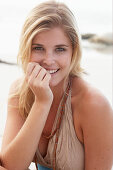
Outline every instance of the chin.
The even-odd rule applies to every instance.
[[[51,88],[52,87],[56,87],[59,83],[58,81],[54,80],[51,79],[49,84]]]

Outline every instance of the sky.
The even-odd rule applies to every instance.
[[[29,11],[40,2],[44,2],[46,0],[0,0],[0,51],[1,55],[6,57],[10,54],[14,57],[17,52],[21,30],[27,15],[28,15]],[[113,31],[112,30],[112,0],[56,0],[59,1],[65,2],[75,15],[79,29],[80,33],[92,33],[101,34],[109,32]],[[6,41],[8,45],[6,49]]]
[[[96,13],[100,14],[100,15],[104,13],[105,14],[109,16],[111,19],[112,13],[112,0],[58,0],[56,1],[61,1],[66,3],[73,11],[77,11],[77,13],[82,12],[83,10],[84,14],[85,16],[86,14],[87,13]],[[24,9],[25,14],[26,13],[30,11],[29,10],[33,9],[31,8],[33,7],[39,3],[42,2],[46,1],[44,0],[18,0],[20,1],[14,0],[1,0],[0,3],[0,9],[5,11],[3,12],[5,13],[1,14],[1,12],[0,11],[0,15],[9,15],[13,12],[11,11],[7,11],[8,9],[10,10],[10,7],[13,7],[13,10],[15,10],[14,8],[18,7],[19,10],[19,8]],[[22,15],[17,12],[19,11],[17,11],[16,15]]]
[[[77,20],[77,22],[80,28],[81,32],[86,32],[88,31],[93,32],[97,32],[97,29],[99,32],[103,31],[102,27],[99,27],[99,25],[105,25],[106,29],[105,31],[109,30],[108,31],[108,32],[112,30],[111,26],[112,24],[112,0],[58,0],[56,1],[61,1],[66,3],[73,12],[74,13]],[[9,21],[9,18],[13,20],[15,17],[15,20],[21,19],[22,24],[24,22],[27,15],[32,8],[36,5],[41,2],[43,2],[46,0],[18,0],[20,1],[14,0],[1,0],[0,3],[0,24],[2,20],[3,22],[7,21],[7,18]]]

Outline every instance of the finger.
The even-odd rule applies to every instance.
[[[31,79],[35,78],[37,73],[38,73],[41,68],[41,67],[38,63],[32,62],[33,63],[29,63],[27,70],[26,76],[26,80],[29,81]],[[37,71],[37,69],[38,69],[38,70]]]
[[[33,78],[36,78],[39,74],[41,72],[42,68],[38,63],[37,65],[35,65],[34,69],[32,71],[30,76]]]
[[[50,79],[51,79],[51,75],[47,72],[47,73],[44,78],[43,81],[43,82],[45,85],[49,85]]]
[[[38,79],[38,81],[42,81],[46,75],[47,73],[47,71],[43,68],[41,68],[40,72],[36,75],[36,79]]]
[[[28,76],[28,81],[29,83],[33,83],[36,78],[39,74],[42,68],[43,67],[39,67],[39,65],[36,65],[32,71],[33,72],[29,75],[31,76]]]
[[[30,62],[27,67],[26,74],[27,77],[30,76],[36,65],[40,65],[38,63],[34,62]]]

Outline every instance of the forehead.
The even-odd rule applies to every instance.
[[[71,44],[70,40],[62,28],[58,27],[54,27],[56,28],[51,28],[48,30],[43,31],[37,34],[36,35],[33,39],[33,43],[39,43],[39,42],[43,44],[44,43],[48,43],[52,42],[53,44],[64,43],[69,44],[67,45]]]

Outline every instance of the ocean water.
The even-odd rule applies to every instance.
[[[19,42],[19,38],[21,31],[22,26],[27,15],[29,11],[33,7],[38,3],[45,0],[33,0],[35,1],[29,0],[30,1],[25,0],[21,0],[17,1],[11,0],[9,1],[5,0],[0,2],[0,59],[3,60],[16,63],[16,58],[18,51]],[[83,47],[83,52],[82,65],[89,74],[84,78],[101,91],[106,97],[112,106],[113,101],[112,98],[113,94],[112,83],[113,85],[112,78],[112,52],[111,47],[105,46],[98,44],[95,45],[98,46],[98,50],[96,49],[94,44],[92,44],[87,41],[82,41]],[[92,0],[94,1],[88,0],[84,1],[82,0],[76,1],[78,0],[65,0],[65,3],[71,8],[73,12],[76,16],[77,21],[81,34],[86,33],[95,33],[99,35],[103,33],[108,33],[112,32],[112,1],[102,0]],[[14,80],[21,76],[21,70],[16,66],[12,66],[4,64],[0,64],[0,75],[1,79],[0,84],[0,138],[0,147],[1,143],[5,125],[7,112],[7,99],[10,86]],[[31,165],[32,170],[34,165]]]

